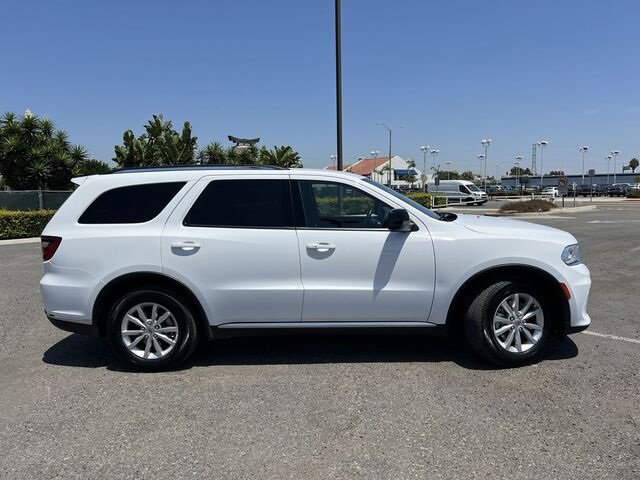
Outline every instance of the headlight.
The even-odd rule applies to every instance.
[[[580,253],[578,244],[573,244],[575,245],[570,245],[564,248],[561,257],[564,262],[568,265],[575,265],[581,263]]]

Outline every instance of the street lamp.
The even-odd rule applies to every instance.
[[[480,161],[480,175],[482,181],[483,162],[485,161],[486,156],[484,154],[480,154],[479,153],[478,158]]]
[[[614,151],[611,151],[610,153],[613,157],[613,171],[614,169],[613,176],[613,182],[615,185],[616,181],[616,165],[617,155],[621,152],[617,150]]]
[[[520,170],[520,163],[523,158],[522,156],[515,156],[514,166],[516,166],[516,185],[520,190],[520,182],[519,178]]]
[[[498,173],[499,165],[497,162],[495,165],[495,180],[496,186],[498,183]]]
[[[612,159],[612,155],[608,155],[604,158],[607,160],[607,184],[609,184],[610,166],[610,160]]]
[[[372,150],[370,153],[370,154],[374,159],[378,157],[379,151],[377,150]]]
[[[584,184],[585,168],[585,164],[584,166],[585,160],[585,154],[589,149],[589,147],[587,146],[583,146],[578,149],[582,152],[582,184]]]
[[[388,185],[390,188],[391,184],[391,169],[392,147],[392,130],[390,127],[383,123],[377,123],[377,125],[382,126],[388,130],[389,136],[388,146],[389,164],[389,175]],[[401,126],[400,124],[399,128],[403,128],[402,124]]]
[[[439,149],[433,149],[429,152],[432,154],[433,158],[433,165],[435,169],[436,163],[436,158],[439,153]]]
[[[335,160],[336,162],[337,156],[335,155],[330,155],[331,163],[332,161],[332,166],[336,167]]]
[[[446,161],[445,163],[447,166],[447,180],[450,180],[450,166],[452,163],[452,161]]]
[[[544,148],[548,145],[549,141],[543,140],[537,142],[538,146],[540,146],[540,171],[541,173],[540,184],[541,190],[543,187],[543,179],[544,175],[543,164],[543,154]]]
[[[486,174],[487,165],[486,161],[487,159],[488,149],[490,145],[492,140],[490,138],[486,139],[482,139],[481,142],[484,148],[484,175],[483,173],[484,181],[484,190],[486,190],[486,182],[487,172]]]
[[[427,154],[430,150],[431,147],[428,145],[424,146],[424,145],[420,147],[420,149],[423,153],[423,173],[422,177],[423,183],[423,192],[427,193],[426,192],[427,190],[426,181],[426,160]]]

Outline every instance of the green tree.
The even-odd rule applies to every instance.
[[[78,165],[74,171],[74,176],[83,176],[103,174],[109,173],[112,169],[107,163],[100,161],[96,159],[88,159]]]
[[[524,168],[513,166],[510,171],[510,175],[514,176],[519,175],[519,176],[532,175],[532,173],[529,168]]]
[[[45,117],[40,118],[28,111],[21,117],[11,112],[5,113],[0,119],[0,173],[4,178],[7,185],[13,189],[67,189],[70,185],[70,180],[77,165],[86,160],[87,153],[85,147],[72,145],[66,132],[60,130],[56,130],[53,121]]]
[[[221,144],[217,142],[212,142],[207,145],[202,149],[198,151],[197,157],[200,164],[215,165],[222,165],[228,163],[227,156],[227,152]]]
[[[636,158],[632,158],[629,162],[629,167],[631,167],[633,173],[635,173],[636,167],[637,169],[640,164],[639,160]]]
[[[273,165],[285,168],[300,168],[303,167],[299,153],[293,150],[291,146],[282,146],[280,147],[276,146],[270,150],[263,146],[259,152],[259,163],[265,165]]]
[[[464,180],[473,181],[475,177],[475,174],[471,171],[466,171],[461,173],[459,178],[462,180]]]
[[[564,176],[565,174],[566,173],[562,170],[551,170],[548,175],[551,176]]]
[[[123,144],[114,147],[115,155],[114,161],[120,167],[134,167],[191,164],[195,161],[197,137],[192,136],[192,130],[189,122],[184,122],[182,130],[179,134],[173,127],[171,121],[164,121],[161,114],[152,117],[144,126],[145,132],[136,138],[132,130],[125,131],[123,135]]]

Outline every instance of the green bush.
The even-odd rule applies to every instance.
[[[442,206],[446,205],[447,201],[446,197],[441,195],[435,195],[428,193],[422,193],[419,192],[415,193],[411,193],[407,195],[409,198],[422,205],[429,208],[432,208],[432,196],[435,200],[435,206]]]
[[[325,197],[323,198],[317,198],[316,201],[320,215],[322,216],[349,215],[354,215],[361,214],[368,211],[374,205],[374,199],[367,197],[356,197],[352,198],[346,197],[342,199],[342,211],[338,212],[338,205],[337,198],[333,197]]]
[[[556,207],[552,202],[545,200],[529,200],[527,201],[518,201],[508,202],[500,207],[499,211],[502,213],[506,213],[510,212],[519,213],[544,212],[548,211]]]
[[[628,191],[626,195],[626,198],[640,198],[640,189],[632,189]]]
[[[34,237],[40,236],[44,228],[56,211],[51,210],[31,211],[20,211],[0,210],[0,240]]]

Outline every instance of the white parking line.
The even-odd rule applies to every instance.
[[[640,251],[640,246],[639,246],[637,247],[636,247],[630,250],[630,252],[633,252]]]
[[[617,336],[616,335],[604,334],[596,332],[590,331],[584,331],[580,333],[583,333],[589,335],[623,341],[631,343],[640,344],[640,340],[636,339],[629,338]]]

